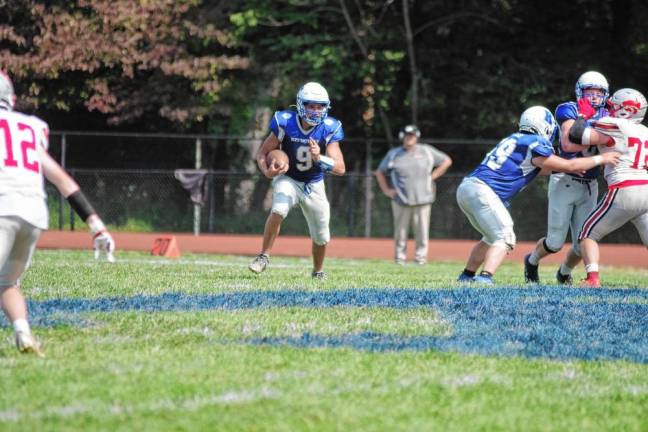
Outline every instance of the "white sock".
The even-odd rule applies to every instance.
[[[531,265],[537,266],[539,263],[539,257],[536,251],[534,250],[530,255],[528,260]]]
[[[561,265],[559,270],[562,275],[570,275],[573,269],[573,268],[568,267],[565,263],[561,264]]]
[[[29,333],[31,332],[29,324],[27,320],[25,319],[18,319],[13,322],[13,324],[15,332],[20,332]]]
[[[592,263],[585,266],[586,271],[587,273],[592,272],[598,272],[599,270],[599,265],[597,264]]]

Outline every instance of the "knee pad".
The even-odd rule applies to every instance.
[[[315,233],[317,234],[312,237],[312,241],[319,246],[323,246],[329,243],[330,241],[330,230],[326,230],[321,232]]]
[[[516,237],[512,229],[502,233],[502,237],[499,238],[492,242],[492,245],[500,245],[504,247],[511,252],[515,248],[516,242]]]
[[[290,210],[290,207],[288,203],[284,203],[280,202],[281,203],[273,203],[272,207],[270,212],[278,215],[285,219],[288,214]]]
[[[542,242],[543,247],[547,253],[552,254],[556,253],[560,251],[562,247],[562,245],[560,245],[556,248],[551,247],[547,242],[547,238],[544,238],[543,243]]]
[[[557,242],[554,240],[549,239],[549,237],[546,237],[543,241],[543,247],[547,252],[551,254],[559,252],[561,250],[564,243],[562,242]]]

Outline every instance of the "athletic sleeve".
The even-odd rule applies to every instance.
[[[341,142],[344,138],[344,132],[342,127],[342,123],[339,120],[331,118],[327,118],[324,122],[327,128],[327,133],[325,139],[327,146],[331,142]]]
[[[42,146],[47,151],[49,147],[49,127],[47,123],[38,117],[32,116],[32,124],[34,131],[35,137],[38,145]]]
[[[432,146],[428,145],[429,151],[430,151],[433,158],[433,163],[434,167],[436,167],[440,165],[447,160],[451,158],[445,153]]]
[[[385,173],[391,168],[390,165],[393,159],[394,151],[392,148],[385,156],[380,163],[377,169],[382,172]]]
[[[616,119],[609,117],[605,117],[592,122],[591,126],[598,132],[612,137],[616,139],[623,139],[624,135],[619,126]]]
[[[531,152],[533,157],[539,156],[544,157],[548,157],[554,154],[553,147],[549,141],[541,137],[537,137],[537,140],[529,145],[529,149]]]
[[[273,132],[280,142],[282,141],[285,134],[285,127],[287,122],[287,118],[290,118],[291,113],[286,112],[279,111],[275,112],[270,121],[269,128],[271,132]]]
[[[557,123],[561,126],[564,121],[569,120],[577,120],[578,115],[577,105],[573,102],[567,102],[559,105],[556,109],[555,116]]]

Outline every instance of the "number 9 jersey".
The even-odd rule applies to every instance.
[[[325,172],[319,165],[313,161],[309,148],[309,138],[313,139],[319,144],[321,154],[326,155],[326,146],[332,142],[340,142],[344,137],[341,121],[329,116],[321,123],[308,130],[303,129],[297,113],[289,110],[275,112],[269,125],[270,129],[278,139],[280,143],[280,148],[289,156],[289,169],[286,175],[298,181],[306,183],[313,183],[322,180]]]
[[[47,151],[49,130],[47,124],[39,118],[12,111],[0,110],[0,216],[17,216],[40,229],[48,229],[48,215],[42,165],[36,146],[41,146]]]
[[[488,185],[499,197],[508,208],[510,200],[530,182],[536,177],[541,169],[532,164],[532,158],[537,156],[548,157],[553,154],[553,147],[547,139],[534,134],[528,134],[517,132],[504,139],[493,149],[489,152],[481,163],[468,177],[474,177],[478,178]]]

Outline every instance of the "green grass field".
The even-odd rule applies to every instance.
[[[187,255],[175,262],[138,253],[119,252],[117,264],[94,263],[90,252],[38,251],[22,285],[29,300],[35,333],[44,341],[47,358],[19,355],[10,342],[12,331],[4,321],[0,351],[0,430],[114,431],[119,430],[334,431],[415,430],[590,430],[648,431],[648,270],[601,268],[605,289],[591,290],[553,286],[522,287],[522,265],[506,263],[497,275],[497,288],[460,287],[454,281],[463,263],[433,263],[426,266],[399,266],[385,261],[328,259],[326,281],[310,280],[310,259],[273,257],[268,271],[258,276],[247,271],[248,257]],[[551,284],[554,265],[541,266],[541,278]]]

